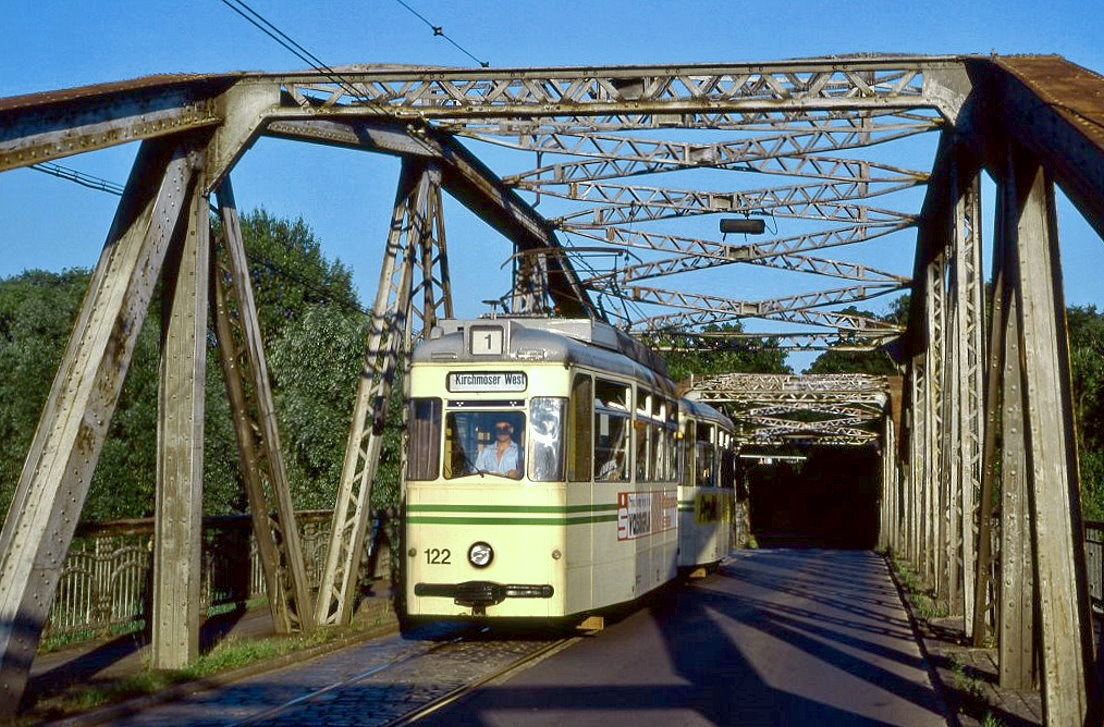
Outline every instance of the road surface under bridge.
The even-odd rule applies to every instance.
[[[637,607],[619,611],[601,632],[560,641],[546,632],[496,628],[480,635],[432,623],[406,636],[384,635],[326,655],[255,674],[160,705],[146,699],[87,714],[118,725],[191,724],[387,724],[412,711],[422,712],[448,689],[464,689],[464,696],[417,720],[419,724],[448,725],[843,724],[951,725],[943,695],[883,557],[867,550],[743,550],[724,562],[713,575],[658,592]],[[48,691],[51,678],[83,668],[93,683],[105,673],[123,674],[125,666],[95,663],[87,651],[43,657],[31,679],[32,690]],[[552,651],[491,681],[487,677],[537,644],[554,643]],[[141,669],[137,653],[129,658],[131,669]]]

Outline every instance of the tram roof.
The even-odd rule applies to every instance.
[[[467,333],[476,327],[482,331],[497,326],[503,330],[504,353],[500,360],[521,362],[558,361],[580,363],[635,377],[666,382],[665,389],[674,387],[667,376],[666,362],[658,355],[621,330],[603,322],[584,319],[538,318],[501,316],[494,318],[462,319],[447,319],[439,321],[432,331],[429,339],[419,344],[413,352],[413,362],[458,363],[490,362],[495,359],[470,353]]]
[[[680,407],[685,411],[699,419],[716,422],[728,429],[732,429],[734,425],[731,419],[722,412],[710,405],[702,402],[684,398],[680,398],[679,403]]]

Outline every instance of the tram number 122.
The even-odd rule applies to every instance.
[[[427,564],[451,564],[451,553],[449,549],[427,548],[424,552]]]

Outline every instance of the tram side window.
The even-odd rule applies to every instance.
[[[699,422],[697,427],[696,456],[697,486],[706,487],[715,486],[715,455],[713,445],[713,426],[705,424]]]
[[[596,379],[595,384],[594,409],[594,462],[597,469],[594,479],[609,481],[625,481],[629,479],[629,471],[630,422],[629,387],[624,384]]]
[[[695,459],[694,454],[696,422],[692,420],[687,420],[682,437],[679,441],[678,454],[679,482],[684,486],[692,486],[694,482],[694,465]]]
[[[409,428],[409,444],[407,456],[407,478],[414,480],[431,480],[437,478],[440,456],[440,435],[442,404],[440,398],[413,399],[410,405]]]
[[[576,374],[572,387],[568,445],[569,449],[567,461],[567,479],[574,482],[590,481],[593,451],[591,438],[593,397],[592,392],[592,378],[586,374]]]
[[[677,480],[679,475],[677,455],[678,407],[674,400],[666,399],[664,413],[665,424],[663,431],[663,441],[661,453],[663,480]]]
[[[637,481],[648,481],[652,479],[655,471],[653,459],[654,451],[653,433],[654,425],[650,420],[650,407],[653,395],[641,389],[637,393],[638,398],[634,428],[636,437],[636,449],[635,464]]]
[[[534,397],[530,403],[530,425],[529,438],[531,450],[530,459],[530,479],[534,481],[559,481],[563,479],[564,452],[564,418],[566,410],[566,399],[553,397]]]
[[[725,446],[721,453],[720,472],[720,486],[726,488],[734,488],[736,475],[736,458],[734,453],[730,446]]]

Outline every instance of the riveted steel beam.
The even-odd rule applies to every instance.
[[[0,99],[0,171],[25,166],[130,142],[216,126],[224,121],[218,97],[241,78],[240,74],[211,76],[193,75],[172,75],[152,76],[132,81]]]
[[[344,624],[351,619],[362,551],[371,514],[371,490],[378,467],[384,426],[393,381],[406,360],[412,344],[414,310],[418,308],[416,293],[421,286],[424,296],[421,334],[427,337],[437,315],[452,316],[451,292],[447,288],[447,257],[444,250],[443,221],[440,199],[441,172],[434,162],[406,160],[400,177],[393,216],[365,347],[363,373],[359,381],[326,559],[316,603],[316,618],[319,624]],[[444,280],[440,296],[431,289]],[[421,283],[414,282],[420,270]],[[440,272],[430,269],[440,264]]]
[[[442,188],[514,243],[519,250],[559,250],[561,246],[551,226],[527,203],[503,184],[493,172],[461,145],[447,135],[427,128],[414,128],[392,122],[313,119],[309,120],[275,120],[268,123],[263,133],[274,137],[321,143],[399,155],[403,158],[433,160],[440,172]],[[564,315],[600,318],[602,314],[593,306],[568,258],[550,253],[543,264],[547,271],[549,295]]]
[[[644,333],[640,336],[651,349],[663,352],[673,351],[756,350],[775,348],[782,350],[807,350],[871,351],[887,345],[899,339],[897,334],[866,334],[845,336],[840,334],[821,332],[800,332],[794,333],[772,332],[757,333],[718,331],[688,331],[672,336],[665,336]]]
[[[727,243],[653,232],[632,228],[609,227],[598,229],[566,225],[561,228],[564,232],[620,247],[678,253],[690,256],[736,261],[748,261],[810,250],[816,250],[868,241],[910,227],[911,221],[894,223],[876,224],[863,223],[795,235],[768,241],[736,245]]]
[[[806,155],[827,151],[863,147],[930,131],[941,126],[937,117],[912,117],[860,112],[849,115],[792,117],[784,121],[792,129],[780,129],[771,124],[766,127],[775,133],[763,137],[707,143],[602,134],[591,125],[572,133],[560,133],[550,118],[546,131],[527,120],[525,130],[519,128],[517,119],[502,119],[500,127],[456,127],[455,134],[471,136],[489,143],[525,151],[646,163],[661,159],[672,164],[695,164],[706,162],[719,165],[734,164],[744,160]],[[762,125],[746,119],[737,126],[741,131],[753,130]],[[534,171],[504,178],[510,182],[531,178]],[[569,174],[551,174],[555,178],[572,181]],[[548,177],[550,173],[545,171],[540,177]],[[715,130],[724,125],[712,125]]]
[[[313,630],[313,602],[291,496],[290,482],[281,447],[275,405],[237,208],[230,179],[225,177],[218,187],[218,202],[223,234],[214,261],[217,267],[213,282],[215,309],[214,324],[220,362],[225,380],[238,447],[239,467],[250,508],[251,520],[274,626],[277,633]]]
[[[923,107],[907,109],[790,109],[780,107],[753,111],[695,111],[683,113],[632,113],[591,115],[568,113],[553,116],[468,118],[456,121],[434,120],[436,125],[455,134],[538,152],[547,144],[553,153],[561,146],[573,154],[588,147],[586,143],[577,144],[566,137],[589,137],[595,134],[665,130],[673,128],[752,132],[804,132],[830,130],[834,133],[852,130],[876,140],[875,128],[900,128],[919,124],[927,129],[936,128],[946,119],[936,109]],[[958,94],[953,104],[961,105],[964,95]],[[563,137],[565,141],[550,141],[554,137]]]
[[[869,110],[937,108],[949,119],[957,115],[961,91],[942,79],[960,75],[961,57],[884,57],[876,58],[816,59],[757,64],[706,64],[679,66],[570,67],[510,69],[422,69],[383,67],[349,67],[336,70],[340,78],[325,78],[320,74],[286,74],[281,80],[290,104],[310,112],[375,114],[414,119],[555,116],[567,114],[603,115],[641,113],[677,114],[724,111],[825,110],[834,109]]]
[[[504,183],[519,189],[544,193],[556,185],[573,185],[648,174],[706,168],[841,181],[860,181],[879,184],[924,183],[928,177],[926,173],[901,167],[862,160],[808,154],[800,156],[772,156],[759,159],[751,157],[736,157],[728,161],[718,161],[705,154],[697,154],[689,161],[661,158],[647,160],[608,158],[590,161],[560,163],[504,178]]]
[[[1104,84],[1100,75],[1056,56],[994,57],[989,71],[984,74],[987,91],[993,96],[989,108],[1000,108],[1002,113],[987,121],[999,127],[1005,136],[1015,139],[1044,163],[1048,171],[1100,236],[1104,238],[1104,201],[1100,192],[1104,187]],[[969,65],[972,70],[977,66],[976,62]],[[980,107],[976,113],[986,114]]]
[[[13,714],[18,705],[87,491],[165,256],[178,237],[178,226],[189,208],[187,196],[196,170],[195,152],[205,140],[170,139],[146,142],[139,153],[42,414],[0,537],[0,711]]]
[[[1035,159],[1016,158],[1014,164],[1017,225],[1012,274],[1018,303],[1026,473],[1033,532],[1037,602],[1041,632],[1036,635],[1040,644],[1044,717],[1047,724],[1082,724],[1088,714],[1092,686],[1094,639],[1089,614],[1069,372],[1069,365],[1052,180]]]

